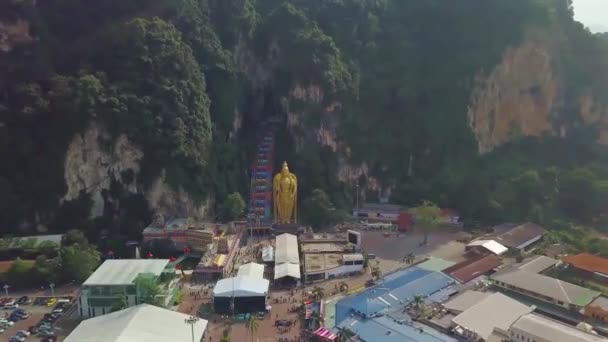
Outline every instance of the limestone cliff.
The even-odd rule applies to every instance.
[[[548,48],[542,44],[534,41],[527,41],[517,47],[509,48],[505,51],[501,62],[488,75],[480,74],[476,81],[477,86],[473,92],[468,113],[469,123],[477,139],[479,152],[485,153],[519,135],[526,136],[539,136],[552,132],[552,122],[551,117],[553,109],[559,94],[560,86],[559,77],[554,73],[551,54]]]
[[[563,83],[550,48],[540,41],[529,39],[520,45],[506,49],[501,62],[488,75],[481,72],[476,79],[476,86],[472,94],[468,114],[469,124],[477,139],[479,153],[491,152],[494,148],[521,136],[536,137],[548,134],[564,137],[568,135],[570,128],[578,124],[574,122],[557,122],[558,115],[563,96]],[[580,96],[579,104],[574,117],[579,119],[583,124],[596,126],[598,134],[598,143],[608,145],[608,108],[604,108],[590,95]]]
[[[140,186],[139,175],[144,154],[141,148],[132,143],[124,133],[115,139],[99,124],[93,123],[82,133],[76,134],[70,143],[66,153],[64,167],[64,176],[67,187],[63,200],[72,200],[78,198],[81,193],[89,194],[93,204],[89,213],[92,218],[102,216],[108,199],[107,196],[113,181],[119,182],[125,190],[131,193],[144,193],[151,211],[159,210],[169,215],[204,217],[207,213],[207,204],[197,204],[183,189],[173,190],[165,181],[164,171],[153,183],[148,190]]]

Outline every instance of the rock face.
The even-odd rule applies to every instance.
[[[19,18],[13,21],[0,21],[0,51],[5,52],[10,52],[15,45],[28,43],[32,41],[32,37],[30,35],[30,25],[28,21]]]
[[[515,48],[508,48],[504,54],[502,61],[487,77],[479,76],[477,82],[468,111],[469,124],[477,139],[479,152],[484,153],[491,151],[496,147],[507,142],[518,135],[527,136],[540,136],[547,133],[552,133],[551,114],[559,94],[560,85],[552,67],[552,59],[548,48],[534,41],[527,41]]]
[[[210,207],[211,200],[208,198],[204,203],[200,204],[193,200],[189,194],[181,188],[177,190],[173,189],[170,185],[166,183],[165,176],[164,170],[146,192],[145,196],[148,202],[150,209],[155,212],[161,212],[168,215],[183,217],[206,218]]]
[[[110,136],[103,127],[93,123],[81,134],[76,134],[69,145],[66,154],[64,169],[64,175],[67,187],[67,192],[63,199],[68,200],[76,199],[83,192],[90,195],[93,202],[90,214],[92,218],[103,215],[104,204],[103,191],[109,189],[113,179],[121,182],[126,189],[131,192],[137,192],[137,175],[140,169],[140,163],[143,156],[143,152],[138,147],[131,143],[125,135],[119,136],[113,143]],[[128,184],[122,175],[127,172],[131,173],[135,176]],[[102,146],[103,142],[110,141],[109,146]]]
[[[608,108],[600,106],[590,95],[580,97],[580,114],[582,118],[584,123],[590,125],[595,125],[598,130],[598,143],[604,145],[608,145]]]
[[[118,182],[130,193],[143,193],[147,199],[149,207],[153,210],[159,210],[168,215],[205,217],[207,213],[207,204],[197,204],[183,189],[173,190],[165,181],[164,171],[148,190],[138,185],[138,178],[144,153],[124,135],[120,135],[114,140],[104,128],[97,124],[93,123],[83,133],[75,135],[67,149],[64,167],[64,176],[67,187],[67,192],[63,198],[64,201],[76,199],[82,192],[90,195],[93,203],[90,214],[91,218],[103,216],[106,200],[104,196],[105,191],[109,190],[113,180]]]

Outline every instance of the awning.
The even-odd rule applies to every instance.
[[[328,329],[323,327],[319,327],[314,333],[314,334],[323,338],[331,341],[336,339],[337,337],[337,335],[332,332]]]
[[[249,277],[250,276],[240,276],[236,277],[222,279],[217,282],[213,290],[214,297],[257,297],[264,296],[268,293],[269,281],[265,279]]]
[[[274,275],[274,279],[280,279],[288,276],[296,279],[300,279],[301,278],[300,273],[300,266],[301,265],[297,264],[283,263],[285,264],[279,264],[275,266]]]
[[[237,276],[247,276],[255,278],[263,278],[264,272],[264,265],[259,264],[255,263],[249,263],[247,264],[241,265],[238,270]]]

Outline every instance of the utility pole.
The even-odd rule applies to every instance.
[[[9,285],[6,284],[2,287],[4,288],[6,297],[8,297],[8,291]]]
[[[359,184],[357,180],[356,189],[356,202],[357,214],[358,216],[359,206]]]
[[[199,318],[198,317],[190,316],[189,318],[185,319],[185,323],[191,326],[191,330],[192,342],[195,342],[194,337],[194,326],[199,320]]]
[[[50,283],[49,285],[51,290],[51,296],[53,297],[55,296],[54,291],[55,284],[54,283]]]

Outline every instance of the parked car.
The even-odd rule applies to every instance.
[[[281,326],[288,327],[292,325],[292,322],[288,320],[275,320],[275,326]]]
[[[11,326],[14,325],[14,322],[11,321],[6,319],[0,319],[0,325],[7,325]]]
[[[29,302],[29,297],[27,296],[24,296],[20,297],[17,301],[18,304],[23,305]]]
[[[38,332],[37,336],[44,337],[55,337],[55,335],[53,331],[47,330],[43,330]]]
[[[0,299],[0,305],[5,305],[3,304],[9,300],[9,298],[8,298],[4,298]]]
[[[15,309],[19,307],[19,304],[13,303],[15,304],[6,305],[5,304],[4,309],[10,310],[11,309]]]
[[[62,308],[56,308],[51,312],[54,313],[59,313],[59,314],[63,313],[64,309]]]
[[[56,342],[57,340],[58,339],[54,336],[50,336],[52,337],[46,337],[41,340],[41,342]]]
[[[26,338],[21,336],[16,336],[16,335],[12,337],[11,338],[9,342],[22,342],[26,340]]]
[[[56,302],[61,303],[70,303],[71,301],[71,299],[65,298],[61,298]]]
[[[35,326],[30,326],[28,329],[28,331],[32,334],[36,334],[39,330],[39,328]]]
[[[48,300],[46,304],[48,307],[52,307],[57,304],[57,300],[56,298],[52,298]]]
[[[17,336],[24,336],[26,337],[30,335],[30,332],[26,330],[18,330],[16,333]]]
[[[16,300],[11,298],[12,299],[9,299],[3,303],[3,307],[14,305],[16,304]]]
[[[48,299],[41,297],[37,297],[34,301],[34,305],[46,305],[46,303]]]

